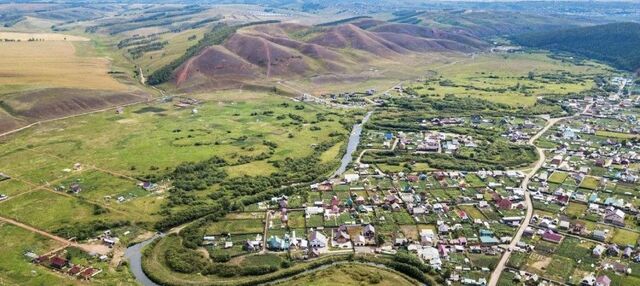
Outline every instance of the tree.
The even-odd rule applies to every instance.
[[[379,246],[383,245],[385,243],[385,239],[384,235],[380,234],[376,234],[375,241],[376,241],[376,245]]]
[[[534,80],[535,74],[533,71],[529,71],[528,74],[528,79],[530,80]]]

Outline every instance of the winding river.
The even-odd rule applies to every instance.
[[[362,122],[353,126],[352,131],[349,138],[347,147],[346,152],[342,158],[340,166],[333,175],[333,177],[342,175],[346,171],[348,164],[352,162],[353,158],[351,157],[356,150],[359,144],[361,138],[361,134],[363,126],[369,119],[373,111],[369,111],[362,120]]]
[[[146,240],[142,242],[131,246],[126,249],[125,253],[125,257],[129,262],[129,266],[132,273],[136,279],[141,285],[148,286],[160,286],[151,280],[144,272],[142,268],[142,252],[143,248],[154,240],[164,235],[156,235],[150,239]]]
[[[165,235],[157,235],[152,238],[131,246],[126,249],[125,254],[125,258],[128,259],[131,272],[139,283],[145,286],[160,286],[151,280],[144,272],[142,268],[142,249],[154,240]],[[360,142],[363,125],[368,121],[373,111],[369,111],[362,120],[362,122],[354,125],[349,138],[346,152],[342,158],[340,166],[336,171],[333,176],[338,176],[343,174],[346,170],[349,163],[351,163],[353,154],[356,150]],[[314,269],[307,272],[312,272],[321,269]]]

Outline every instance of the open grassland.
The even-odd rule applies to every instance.
[[[5,285],[48,285],[77,284],[44,268],[31,263],[24,255],[25,252],[31,251],[37,254],[42,254],[63,246],[61,243],[22,229],[12,225],[4,224],[0,224],[0,239],[3,245],[0,254],[0,284]]]
[[[331,132],[344,130],[336,120],[307,124],[295,124],[288,114],[298,115],[311,122],[321,110],[315,110],[315,106],[306,105],[304,110],[296,110],[292,105],[283,107],[284,100],[272,97],[261,102],[208,103],[198,107],[198,114],[192,114],[191,109],[178,109],[168,103],[150,107],[138,106],[127,108],[122,116],[109,112],[89,115],[80,119],[65,120],[28,130],[4,143],[0,155],[3,159],[0,167],[9,174],[35,180],[45,180],[58,178],[63,175],[62,169],[69,168],[76,162],[117,171],[130,175],[145,173],[152,167],[162,170],[186,161],[199,161],[216,155],[234,162],[243,156],[259,155],[269,149],[262,143],[266,140],[277,144],[273,159],[307,156],[312,152],[310,146],[325,141]],[[32,152],[47,154],[52,156],[38,156]],[[311,130],[311,125],[318,126],[320,130]],[[28,160],[42,161],[36,165]],[[261,167],[266,162],[258,162]],[[244,166],[250,168],[251,164]]]
[[[596,65],[578,66],[570,63],[552,59],[543,53],[535,54],[515,53],[511,54],[483,54],[462,63],[452,64],[433,71],[426,78],[426,83],[411,85],[420,94],[424,94],[442,96],[448,94],[453,94],[459,96],[479,97],[490,101],[504,103],[516,106],[530,106],[534,104],[538,96],[575,93],[594,87],[592,76],[606,72],[604,68]]]
[[[386,270],[371,266],[352,264],[338,265],[325,269],[284,282],[276,285],[290,286],[305,285],[323,286],[326,285],[382,285],[393,286],[410,285],[414,285],[402,275],[393,271]]]
[[[151,105],[136,105],[125,108],[123,113],[104,112],[42,124],[7,137],[0,141],[0,171],[14,178],[0,183],[6,190],[5,194],[16,197],[2,203],[0,214],[43,229],[53,231],[71,223],[91,222],[97,220],[112,221],[127,220],[133,222],[152,223],[160,218],[160,210],[166,202],[167,191],[149,192],[137,187],[138,178],[150,174],[164,173],[184,162],[200,162],[217,155],[229,163],[224,169],[229,177],[269,175],[279,169],[271,162],[288,158],[302,158],[312,154],[314,145],[335,141],[335,136],[347,134],[346,126],[339,122],[343,111],[332,111],[312,105],[297,104],[273,95],[262,95],[259,101],[251,100],[233,101],[235,93],[220,95],[220,101],[209,101],[195,107],[197,114],[189,108],[177,108],[171,102]],[[329,164],[338,163],[338,158],[342,151],[340,143],[330,143],[340,147],[329,148],[322,161]],[[78,183],[83,190],[74,196],[66,192],[73,183]],[[262,232],[262,223],[258,219],[256,224],[249,226],[247,232]],[[219,186],[215,185],[198,195],[203,201]],[[78,170],[73,169],[75,162],[83,166]],[[53,193],[54,188],[60,189],[60,193]],[[101,207],[109,210],[103,213]]]
[[[7,42],[0,44],[0,73],[3,77],[0,77],[0,94],[28,89],[43,88],[69,88],[115,90],[123,91],[128,90],[127,86],[118,82],[107,74],[109,70],[109,62],[106,58],[88,57],[80,57],[76,55],[76,48],[73,43],[62,41],[45,41],[43,42]]]
[[[0,210],[0,215],[11,218],[46,231],[54,231],[64,226],[82,223],[97,219],[108,221],[113,221],[128,218],[124,213],[112,211],[100,214],[96,214],[96,206],[75,198],[62,195],[43,190],[33,191],[2,203]]]
[[[460,54],[434,53],[424,55],[410,55],[392,60],[376,57],[372,58],[368,53],[347,49],[339,51],[347,58],[359,63],[363,57],[368,57],[365,67],[356,65],[351,66],[343,73],[335,73],[323,74],[303,79],[289,79],[283,84],[276,87],[297,94],[307,93],[318,96],[333,93],[340,93],[348,91],[356,91],[363,92],[373,88],[381,94],[397,85],[403,81],[412,81],[418,79],[429,70],[438,70],[453,65],[463,64],[472,58]]]

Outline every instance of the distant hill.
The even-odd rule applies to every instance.
[[[635,71],[640,71],[640,24],[629,22],[627,23],[616,23],[594,26],[560,30],[556,31],[542,32],[532,33],[514,36],[513,40],[520,45],[559,51],[569,52],[586,57],[605,62],[615,67],[626,70]]]
[[[391,19],[390,22],[417,24],[447,30],[457,31],[462,30],[479,37],[488,37],[512,35],[533,32],[545,31],[579,27],[588,24],[583,21],[565,17],[557,16],[532,14],[508,11],[466,10],[449,10],[447,11],[399,11],[394,13],[395,18]]]

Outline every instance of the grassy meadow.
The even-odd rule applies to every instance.
[[[4,224],[0,224],[0,239],[3,243],[2,251],[0,251],[0,284],[5,285],[30,285],[73,284],[72,280],[67,279],[57,275],[56,273],[30,263],[24,255],[25,252],[32,251],[35,253],[44,253],[63,246],[61,243],[22,229],[12,225]]]
[[[341,111],[330,111],[314,105],[301,105],[274,95],[263,95],[259,101],[251,100],[232,101],[234,93],[228,93],[218,101],[208,101],[196,107],[197,113],[188,108],[175,108],[171,102],[151,105],[138,105],[125,108],[123,114],[104,112],[43,124],[0,140],[0,171],[14,178],[0,183],[3,192],[10,196],[28,192],[2,203],[0,214],[48,230],[54,230],[75,220],[88,221],[95,219],[110,221],[125,219],[135,222],[152,222],[159,218],[158,212],[165,202],[166,192],[149,193],[136,186],[138,178],[144,175],[168,171],[183,162],[199,162],[217,155],[232,164],[223,167],[230,177],[268,175],[278,169],[270,161],[309,156],[313,151],[312,146],[333,140],[331,135],[348,133],[344,125],[340,123]],[[330,148],[321,156],[324,162],[338,162],[343,144],[334,144],[339,147]],[[79,183],[83,190],[75,196],[65,193],[73,183]],[[109,209],[105,214],[94,215],[94,204]],[[277,146],[267,159],[251,160],[270,151],[269,145]],[[83,165],[80,170],[73,169],[75,162]],[[56,193],[52,189],[65,187],[62,192]],[[46,189],[32,190],[40,186]],[[125,200],[118,202],[119,196]]]
[[[530,106],[534,104],[538,96],[575,93],[592,88],[594,84],[592,79],[593,75],[607,72],[603,66],[591,65],[578,66],[570,63],[552,59],[543,53],[511,53],[509,54],[483,54],[460,63],[454,63],[428,72],[426,78],[426,84],[418,84],[410,85],[420,94],[425,94],[442,96],[448,94],[483,98],[490,101],[518,106]]]

